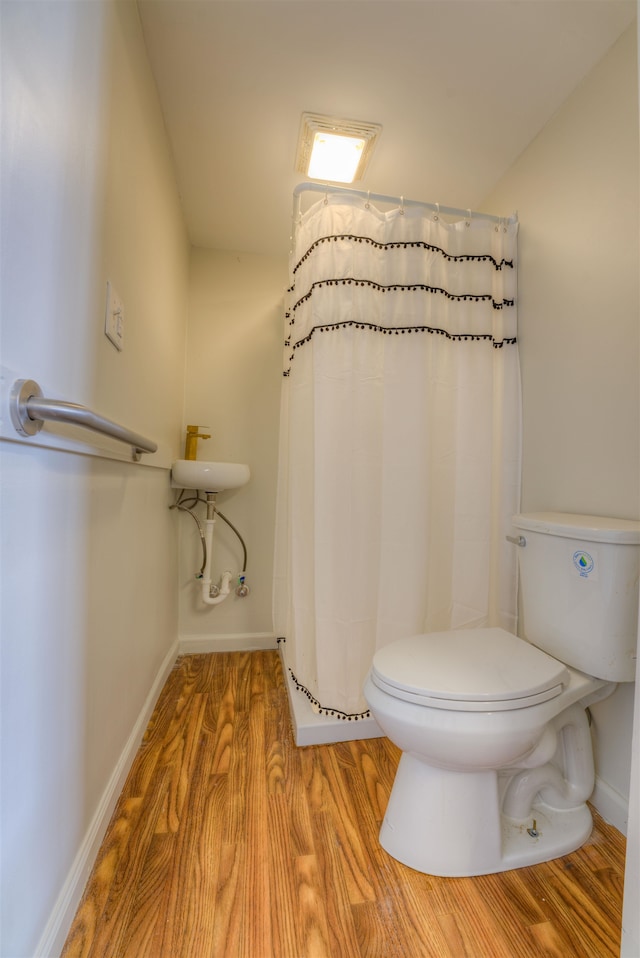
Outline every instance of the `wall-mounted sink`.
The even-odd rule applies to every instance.
[[[249,466],[245,464],[179,459],[172,464],[171,483],[174,488],[187,489],[194,489],[209,492],[219,492],[240,487],[247,483],[250,477]]]

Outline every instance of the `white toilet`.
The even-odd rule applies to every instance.
[[[589,837],[593,823],[586,802],[594,788],[594,767],[587,706],[611,694],[619,682],[634,681],[638,622],[638,583],[640,568],[640,522],[560,513],[537,513],[513,517],[519,560],[524,640],[496,627],[415,635],[392,643],[376,652],[363,692],[380,729],[403,751],[380,834],[380,843],[391,856],[420,872],[452,877],[486,874],[547,861],[575,850]]]

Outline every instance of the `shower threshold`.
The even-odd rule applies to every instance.
[[[281,661],[286,684],[290,709],[290,717],[296,745],[302,746],[326,744],[382,737],[384,734],[373,717],[350,721],[327,715],[320,715],[313,710],[306,696],[297,689],[292,679],[280,648]]]

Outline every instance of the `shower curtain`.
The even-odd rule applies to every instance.
[[[516,549],[504,540],[520,499],[520,392],[515,306],[517,220],[495,221],[470,215],[454,223],[424,206],[405,206],[384,213],[360,195],[328,194],[297,221],[291,262],[282,401],[274,591],[275,635],[284,638],[284,660],[296,685],[318,711],[353,721],[369,713],[361,690],[375,651],[398,638],[427,631],[492,625],[514,630],[516,613]]]

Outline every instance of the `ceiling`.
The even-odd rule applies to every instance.
[[[293,169],[301,114],[308,111],[382,124],[383,130],[364,181],[357,188],[481,211],[484,197],[635,17],[636,0],[343,0],[137,0],[145,39],[173,151],[178,184],[191,242],[197,246],[281,255],[289,250],[293,187],[305,178]],[[491,210],[503,216],[512,210]]]

